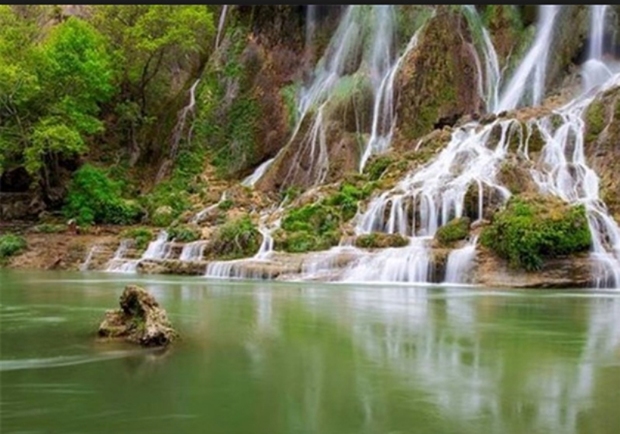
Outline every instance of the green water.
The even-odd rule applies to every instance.
[[[616,434],[620,432],[620,294],[612,292],[499,291],[488,289],[329,285],[309,283],[223,282],[192,278],[117,275],[97,273],[21,272],[0,271],[0,433],[335,433],[431,433]],[[139,283],[156,296],[183,338],[164,354],[124,344],[98,342],[94,335],[106,309],[115,308],[125,283]]]

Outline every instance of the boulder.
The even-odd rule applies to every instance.
[[[119,301],[121,309],[107,311],[104,319],[99,326],[98,335],[102,337],[123,338],[127,341],[150,347],[155,346],[166,346],[178,336],[177,332],[173,329],[165,311],[158,303],[153,296],[144,289],[135,285],[127,285],[120,297]]]

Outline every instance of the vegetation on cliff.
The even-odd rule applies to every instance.
[[[587,251],[591,246],[591,236],[588,226],[584,205],[570,206],[557,198],[549,196],[523,196],[515,195],[510,199],[505,208],[495,214],[490,225],[485,227],[481,235],[481,244],[491,249],[500,256],[508,260],[511,266],[529,271],[540,269],[545,259]]]

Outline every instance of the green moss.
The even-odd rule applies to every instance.
[[[391,234],[376,232],[359,236],[355,240],[355,246],[361,248],[377,248],[400,247],[408,246],[409,240],[401,234]]]
[[[147,228],[143,227],[135,227],[123,230],[120,234],[121,238],[133,239],[138,250],[142,250],[146,248],[148,244],[153,238],[153,234],[151,230]]]
[[[167,229],[168,235],[168,240],[174,240],[178,242],[190,242],[198,240],[201,238],[201,232],[199,228],[180,224],[172,226]]]
[[[509,261],[510,266],[531,271],[541,269],[545,259],[587,251],[591,245],[591,236],[588,226],[584,205],[571,206],[554,197],[525,197],[516,195],[511,198],[504,209],[495,214],[490,225],[484,229],[481,235],[481,244],[491,249],[497,254]]]
[[[230,199],[226,199],[220,202],[219,202],[217,206],[219,210],[226,211],[230,209],[234,204],[234,202]]]
[[[297,93],[300,87],[299,83],[292,83],[282,88],[280,91],[286,110],[288,122],[289,129],[292,130],[295,126],[298,120],[297,117]]]
[[[214,234],[210,244],[210,255],[216,258],[226,260],[237,259],[254,255],[260,247],[261,237],[260,233],[248,215],[243,217],[229,221],[218,227]]]
[[[602,132],[606,125],[605,118],[605,107],[602,101],[596,100],[590,104],[585,113],[586,133],[585,139],[586,143],[591,143],[597,140],[598,136]]]
[[[4,259],[17,254],[24,250],[27,246],[26,240],[21,236],[12,233],[8,233],[0,236],[0,259]]]
[[[445,225],[440,227],[435,234],[435,238],[441,246],[450,247],[456,242],[464,239],[469,235],[470,220],[467,216],[453,219]]]
[[[369,180],[374,181],[379,179],[390,165],[394,162],[394,158],[390,155],[379,155],[371,157],[368,162],[364,168],[364,172],[368,177]]]

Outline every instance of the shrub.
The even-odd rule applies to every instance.
[[[222,259],[235,259],[252,256],[258,251],[261,241],[261,234],[248,216],[229,221],[218,228],[214,234],[211,244],[211,253],[215,256]]]
[[[190,242],[195,241],[200,239],[202,234],[200,229],[186,225],[175,225],[167,229],[169,236],[169,240],[174,240],[180,242]]]
[[[217,206],[219,210],[226,211],[230,209],[234,204],[234,202],[230,199],[226,199],[224,200],[219,202]]]
[[[369,180],[374,181],[378,180],[383,174],[389,165],[393,163],[394,159],[390,156],[386,155],[378,155],[378,156],[371,158],[366,165],[364,169],[364,173],[367,174]]]
[[[138,250],[142,250],[146,248],[148,244],[153,238],[153,233],[148,228],[142,227],[135,228],[126,229],[120,233],[122,238],[129,238],[135,240],[135,245]]]
[[[355,246],[362,248],[376,248],[399,247],[403,247],[409,244],[409,240],[401,234],[391,234],[376,232],[371,233],[358,236],[355,240]]]
[[[9,233],[0,236],[0,259],[4,259],[17,254],[26,248],[27,244],[24,238],[15,234]]]
[[[89,164],[85,164],[75,172],[70,184],[63,212],[67,218],[75,218],[78,224],[87,225],[95,223],[130,224],[137,222],[143,216],[143,211],[136,202],[127,200],[121,198],[121,183],[114,181],[107,176],[106,172]]]
[[[512,267],[520,268],[530,271],[541,269],[544,259],[586,251],[591,247],[591,238],[584,205],[571,206],[556,198],[548,197],[527,197],[513,196],[509,201],[504,209],[495,214],[490,225],[484,229],[481,235],[481,244],[491,249],[501,257],[507,259]]]
[[[470,220],[467,216],[453,219],[445,225],[439,228],[435,234],[435,238],[441,246],[448,247],[452,246],[455,242],[466,238],[469,234]]]

